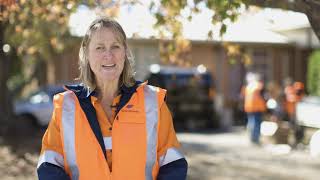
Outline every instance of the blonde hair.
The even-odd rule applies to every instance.
[[[120,42],[124,46],[125,50],[125,60],[123,70],[120,76],[119,81],[119,86],[124,85],[131,88],[135,83],[133,67],[134,60],[130,50],[127,44],[126,35],[122,28],[120,24],[114,20],[106,17],[99,17],[91,23],[82,41],[79,53],[79,66],[80,74],[78,79],[83,83],[86,88],[92,90],[96,88],[96,83],[95,76],[93,72],[90,67],[88,57],[88,47],[90,43],[93,33],[102,28],[109,28],[119,37],[117,37]]]

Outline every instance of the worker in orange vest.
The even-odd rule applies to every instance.
[[[130,56],[125,34],[121,26],[114,20],[102,17],[93,21],[83,39],[79,52],[80,78],[82,84],[73,86],[67,86],[66,91],[54,96],[54,111],[50,123],[42,141],[42,147],[37,168],[39,180],[166,180],[186,180],[187,164],[176,136],[172,121],[172,117],[165,101],[166,90],[143,83],[134,80]]]
[[[297,102],[301,101],[301,100],[304,96],[304,85],[302,82],[298,82],[290,83],[290,81],[287,81],[286,84],[284,91],[286,99],[285,104],[285,108],[287,113],[289,117],[289,121],[291,121],[293,122],[295,117],[296,107]]]
[[[304,135],[303,130],[300,126],[297,125],[296,118],[295,119],[296,113],[296,106],[299,101],[303,98],[305,93],[304,88],[304,84],[301,82],[295,82],[293,83],[287,83],[284,91],[285,91],[286,100],[285,103],[286,110],[288,117],[289,123],[290,123],[295,136],[295,144],[293,145],[297,145],[302,139]]]
[[[247,84],[243,89],[242,95],[244,96],[244,109],[247,114],[248,121],[247,123],[247,127],[249,131],[250,135],[250,139],[252,143],[259,144],[260,142],[260,128],[262,120],[262,113],[266,111],[266,104],[264,99],[262,95],[263,85],[264,84],[260,81],[260,77],[259,74],[249,72],[246,77],[247,83]]]

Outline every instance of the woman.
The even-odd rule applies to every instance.
[[[179,149],[179,145],[174,130],[170,113],[165,102],[165,90],[142,83],[136,82],[133,77],[133,70],[129,61],[131,56],[127,45],[126,36],[122,28],[116,21],[106,18],[99,18],[92,23],[83,39],[79,53],[80,75],[81,85],[73,86],[67,86],[67,91],[54,97],[54,110],[51,121],[42,141],[42,148],[37,170],[39,179],[49,180],[53,179],[106,180],[123,180],[127,179],[136,180],[155,180],[186,179],[187,163]]]

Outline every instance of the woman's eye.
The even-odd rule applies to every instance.
[[[98,50],[100,50],[104,48],[100,46],[99,46],[95,48]]]
[[[110,48],[115,49],[116,49],[120,47],[121,46],[115,45]]]

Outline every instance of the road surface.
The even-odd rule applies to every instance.
[[[320,179],[320,158],[315,158],[310,156],[307,149],[291,150],[287,145],[269,145],[265,144],[260,146],[256,146],[249,143],[244,128],[237,128],[235,131],[227,133],[178,133],[178,138],[182,144],[182,148],[187,158],[189,164],[188,179],[191,180],[247,180],[316,180]]]
[[[191,180],[303,180],[318,180],[320,173],[320,158],[312,158],[306,150],[299,150],[288,152],[287,146],[279,146],[275,149],[268,146],[259,147],[250,145],[248,141],[244,130],[239,128],[234,131],[229,133],[178,133],[178,137],[182,144],[183,151],[185,152],[189,165],[188,179]],[[39,133],[35,136],[21,136],[18,138],[6,138],[0,137],[0,180],[33,180],[37,179],[35,170],[37,163],[39,154],[41,138],[43,133]]]

